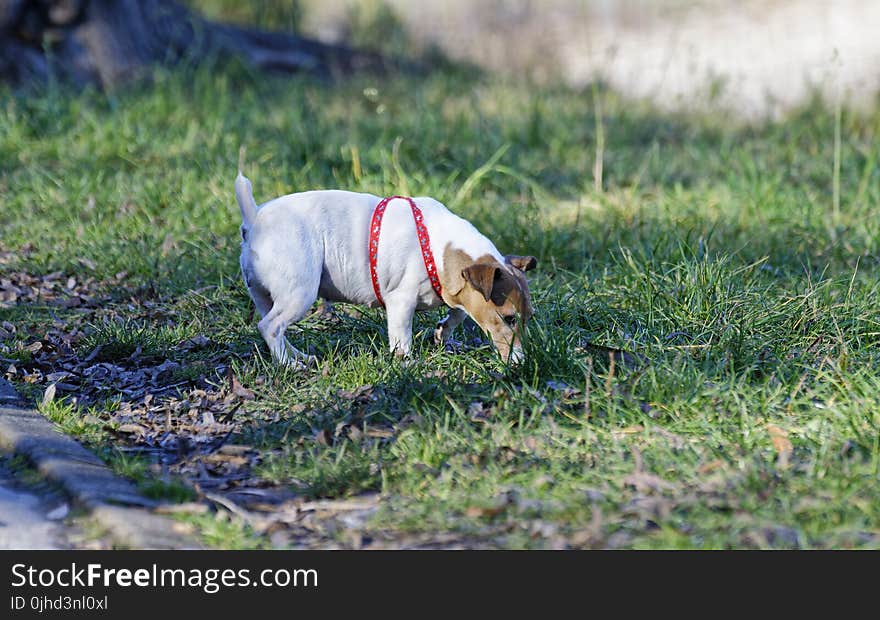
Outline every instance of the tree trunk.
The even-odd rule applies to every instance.
[[[206,20],[173,0],[0,0],[0,80],[16,82],[43,81],[53,77],[80,84],[93,83],[109,87],[144,74],[154,65],[169,65],[187,59],[196,61],[209,55],[236,56],[257,68],[286,72],[309,71],[324,74],[362,69],[382,70],[386,63],[379,55],[326,44],[285,33],[260,31]]]

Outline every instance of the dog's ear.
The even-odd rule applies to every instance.
[[[492,264],[476,263],[462,270],[461,274],[465,281],[482,294],[486,301],[490,300],[494,283],[500,276],[500,268]]]
[[[507,263],[520,270],[525,272],[534,269],[537,265],[537,261],[535,257],[531,256],[506,255],[505,259]]]

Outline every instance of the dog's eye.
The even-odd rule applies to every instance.
[[[513,327],[516,323],[516,315],[509,315],[503,317],[504,322],[509,326]]]

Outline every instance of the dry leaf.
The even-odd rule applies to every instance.
[[[626,513],[631,514],[645,520],[662,521],[668,518],[672,510],[673,503],[668,499],[662,497],[652,496],[637,496],[621,509]]]
[[[355,426],[348,426],[347,429],[348,437],[351,441],[358,442],[365,435],[360,429]]]
[[[48,386],[45,391],[41,403],[41,408],[47,407],[54,399],[56,391],[56,387],[54,383]]]
[[[121,433],[141,435],[145,435],[147,432],[147,428],[143,426],[138,424],[129,423],[120,425],[116,430]]]
[[[249,459],[242,456],[223,454],[218,452],[213,454],[207,455],[202,459],[206,462],[213,464],[228,464],[235,468],[241,467],[249,463]]]
[[[393,437],[394,433],[392,430],[375,427],[368,427],[365,432],[368,437],[381,438],[386,438]]]
[[[187,339],[181,343],[180,347],[184,350],[189,350],[201,348],[208,346],[212,341],[201,333],[195,336]]]
[[[46,514],[46,518],[50,520],[60,520],[65,518],[68,514],[70,510],[69,504],[63,503],[47,513]]]
[[[680,436],[660,426],[651,426],[651,432],[657,434],[667,440],[674,449],[682,449],[686,444],[686,440]]]
[[[336,392],[341,398],[353,400],[364,398],[368,399],[372,399],[373,395],[374,386],[370,384],[365,384],[358,387],[353,391],[341,389]]]
[[[187,503],[175,504],[165,504],[158,506],[154,511],[161,514],[203,514],[209,511],[209,505],[200,503],[188,502]]]
[[[626,477],[624,481],[625,484],[634,488],[641,493],[648,492],[659,492],[674,489],[675,485],[653,474],[642,472],[634,472]]]
[[[72,373],[65,371],[60,371],[58,372],[54,372],[46,375],[46,380],[54,383],[63,380],[72,376]]]
[[[490,507],[482,507],[474,506],[468,507],[465,511],[465,516],[473,518],[493,517],[501,513],[506,508],[506,504],[501,504],[501,505]]]
[[[702,464],[697,470],[700,475],[704,475],[710,473],[715,470],[724,466],[724,462],[718,458],[707,463]]]
[[[470,403],[467,412],[469,419],[473,422],[482,423],[486,423],[489,419],[491,412],[491,408],[486,407],[482,402],[477,401]]]
[[[236,455],[241,455],[255,450],[252,446],[239,444],[225,444],[218,449],[218,452],[225,454]]]
[[[612,434],[615,439],[619,439],[627,435],[637,434],[644,431],[644,426],[640,425],[633,425],[624,428],[612,431]]]
[[[773,447],[777,454],[777,462],[780,467],[787,467],[793,448],[791,441],[789,440],[787,431],[773,424],[768,424],[767,429],[769,433]]]
[[[253,391],[242,386],[230,367],[227,372],[227,377],[229,384],[230,391],[237,396],[245,400],[255,400],[255,394]]]

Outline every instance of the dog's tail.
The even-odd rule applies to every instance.
[[[256,217],[257,211],[257,206],[253,197],[252,186],[250,180],[245,177],[239,169],[238,175],[235,181],[235,191],[236,197],[242,216],[242,225],[245,229],[250,228]]]

